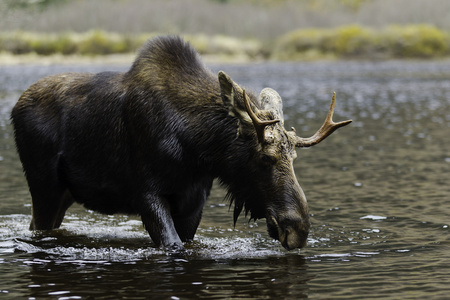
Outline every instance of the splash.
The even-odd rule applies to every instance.
[[[70,263],[79,265],[88,264],[106,264],[114,262],[120,262],[131,263],[145,260],[164,259],[173,255],[174,253],[154,246],[140,221],[127,216],[112,217],[95,215],[81,215],[72,214],[67,217],[67,223],[63,223],[62,228],[51,232],[35,233],[29,231],[27,226],[31,218],[26,215],[12,215],[0,217],[0,253],[21,253],[35,258],[25,260],[24,264],[39,264],[50,260],[58,264]],[[275,240],[263,238],[261,234],[247,231],[209,227],[205,229],[200,228],[193,242],[185,244],[186,250],[182,255],[187,259],[221,259],[244,258],[259,258],[273,256],[283,256],[287,253]]]

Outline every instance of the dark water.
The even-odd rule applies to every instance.
[[[338,94],[335,120],[354,119],[353,124],[338,131],[321,144],[306,150],[299,150],[295,167],[298,178],[308,198],[312,217],[312,228],[306,249],[288,252],[267,236],[264,219],[254,224],[241,217],[234,229],[223,189],[215,188],[204,210],[204,216],[194,243],[188,246],[188,255],[178,258],[153,247],[138,218],[127,216],[103,216],[74,205],[69,211],[61,228],[50,235],[36,235],[27,230],[30,219],[30,198],[14,147],[9,117],[12,106],[27,86],[42,76],[65,71],[81,71],[124,70],[125,67],[97,66],[22,66],[0,67],[0,298],[57,298],[61,299],[114,298],[140,299],[144,298],[177,299],[199,298],[348,299],[449,299],[450,292],[450,61],[420,62],[342,62],[211,66],[214,71],[224,69],[240,84],[256,91],[268,86],[279,91],[284,100],[286,127],[295,126],[299,135],[309,136],[318,128],[324,118],[333,90]]]

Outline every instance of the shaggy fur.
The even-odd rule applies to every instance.
[[[106,214],[123,213],[140,215],[154,242],[158,245],[181,247],[182,242],[192,240],[200,221],[203,207],[210,191],[213,180],[217,177],[227,187],[230,199],[235,202],[234,222],[244,207],[254,219],[266,217],[273,207],[283,206],[284,195],[299,196],[285,190],[292,189],[283,175],[296,182],[294,173],[276,174],[282,178],[274,181],[274,171],[260,160],[262,146],[258,143],[253,126],[245,112],[242,97],[242,90],[224,73],[219,73],[219,79],[205,68],[194,49],[178,37],[161,37],[149,41],[140,51],[130,70],[125,73],[106,72],[97,74],[69,73],[50,76],[40,80],[23,93],[12,112],[17,147],[29,186],[33,202],[33,217],[30,229],[47,230],[59,227],[68,207],[75,201],[90,209]],[[306,241],[309,224],[306,205],[302,214]],[[253,107],[260,108],[255,96],[248,92]],[[275,182],[284,182],[285,186],[274,186]],[[260,118],[272,118],[268,112]],[[278,204],[270,206],[270,200]]]

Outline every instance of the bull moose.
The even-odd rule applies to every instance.
[[[287,131],[284,127],[281,98],[277,92],[268,88],[263,89],[258,97],[239,86],[225,72],[220,71],[217,77],[207,69],[192,46],[179,37],[163,36],[148,41],[140,51],[128,72],[67,73],[46,77],[31,85],[19,99],[11,114],[17,148],[32,197],[32,218],[30,230],[49,230],[60,227],[66,211],[75,201],[87,208],[105,214],[123,213],[140,215],[145,228],[156,245],[172,249],[183,249],[183,243],[194,238],[213,180],[217,178],[227,190],[229,198],[234,205],[234,224],[243,210],[253,219],[266,218],[269,235],[280,242],[287,250],[305,247],[310,225],[307,201],[294,173],[293,162],[297,156],[295,147],[309,147],[323,140],[339,127],[349,124],[351,120],[336,123],[332,121],[335,102],[334,94],[325,124],[310,138],[297,137],[295,129]]]

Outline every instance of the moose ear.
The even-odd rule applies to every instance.
[[[218,77],[220,85],[221,93],[222,100],[226,106],[230,108],[234,107],[234,94],[233,85],[236,85],[235,84],[231,78],[224,72],[219,70]]]
[[[246,111],[243,100],[243,91],[241,87],[237,84],[223,71],[219,71],[218,76],[220,85],[222,101],[229,110],[230,115],[235,116],[239,118],[241,122],[251,123],[251,119]]]

